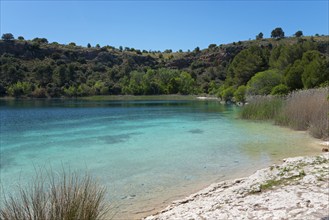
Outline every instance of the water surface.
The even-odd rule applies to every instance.
[[[70,100],[34,101],[8,101],[0,100],[1,124],[1,158],[0,162],[1,180],[4,189],[9,190],[17,183],[27,183],[34,174],[35,167],[50,167],[54,170],[59,170],[63,167],[81,171],[88,170],[108,188],[108,199],[113,204],[113,212],[117,212],[116,218],[138,217],[150,212],[155,208],[163,207],[173,200],[191,193],[211,183],[247,173],[270,164],[283,157],[311,154],[314,150],[310,145],[314,140],[304,133],[296,132],[266,123],[257,123],[236,119],[239,108],[232,106],[225,106],[213,101],[103,101],[99,102]]]

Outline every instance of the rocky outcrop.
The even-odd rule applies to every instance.
[[[298,157],[285,159],[283,164],[279,165],[274,165],[265,169],[259,170],[249,177],[229,181],[225,181],[212,185],[205,189],[182,200],[174,202],[164,210],[154,215],[147,217],[146,220],[167,219],[215,219],[219,220],[224,219],[329,219],[329,153],[323,153],[322,155],[314,157]]]

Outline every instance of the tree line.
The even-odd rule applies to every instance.
[[[198,47],[188,53],[180,51],[176,53],[169,49],[158,55],[143,51],[127,48],[101,47],[91,48],[90,44],[86,47],[79,47],[72,43],[68,45],[60,45],[56,43],[50,43],[44,38],[36,38],[31,41],[26,40],[21,36],[14,40],[13,34],[3,34],[0,44],[0,62],[1,66],[0,89],[0,96],[27,97],[35,97],[39,98],[52,97],[72,97],[96,95],[116,95],[121,94],[144,95],[177,94],[199,94],[203,93],[216,95],[225,100],[244,101],[246,95],[264,95],[268,94],[281,95],[297,89],[319,87],[328,85],[329,76],[328,41],[328,36],[303,37],[302,31],[297,31],[292,38],[285,38],[282,28],[275,28],[271,34],[271,39],[263,39],[263,34],[259,33],[254,40],[247,41],[224,45],[211,44],[208,48],[202,50]]]

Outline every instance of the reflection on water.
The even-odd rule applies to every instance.
[[[312,153],[313,148],[309,147],[313,140],[304,133],[295,132],[265,123],[255,123],[236,119],[237,107],[221,105],[217,102],[197,101],[105,101],[57,100],[40,100],[8,101],[0,100],[1,138],[1,158],[0,162],[1,182],[7,191],[18,181],[25,183],[33,176],[35,167],[50,167],[54,170],[59,169],[63,166],[78,170],[88,170],[108,187],[108,200],[114,204],[117,217],[143,216],[143,211],[151,210],[155,207],[163,207],[167,202],[190,193],[208,184],[240,174],[245,174],[259,167],[266,166],[283,157]]]

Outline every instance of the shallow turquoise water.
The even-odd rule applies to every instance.
[[[44,167],[59,170],[63,167],[81,171],[88,170],[104,184],[108,187],[108,198],[114,205],[118,213],[115,217],[138,216],[137,212],[146,212],[154,207],[161,207],[172,200],[193,192],[198,189],[213,182],[245,174],[260,167],[266,166],[283,157],[308,154],[314,150],[311,146],[313,139],[304,133],[295,132],[265,123],[255,123],[236,119],[237,107],[220,105],[216,102],[194,101],[104,101],[100,102],[82,101],[2,101],[0,102],[1,124],[1,159],[0,163],[1,181],[4,189],[8,190],[18,182],[26,184],[34,174],[34,167]]]

